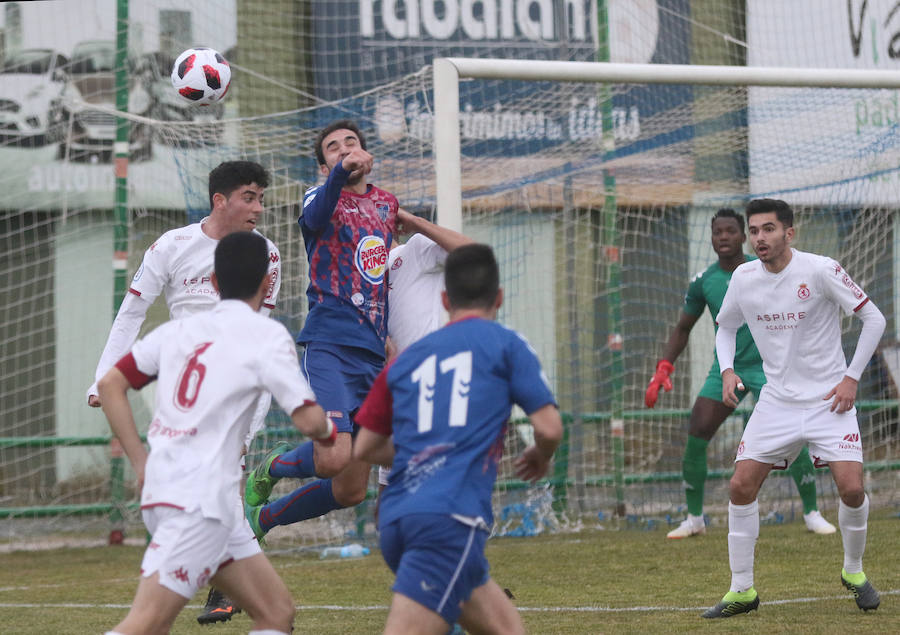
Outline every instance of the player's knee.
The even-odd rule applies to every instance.
[[[757,492],[755,483],[749,479],[743,478],[735,474],[729,482],[729,486],[730,500],[735,504],[748,504],[755,500]]]
[[[858,508],[864,503],[865,497],[865,492],[862,484],[841,488],[840,497],[845,505],[852,508]]]
[[[335,453],[330,453],[321,457],[316,457],[316,474],[321,477],[326,478],[332,478],[342,471],[349,463],[351,455],[343,453],[337,452]]]
[[[364,482],[361,486],[357,483],[347,484],[341,484],[333,483],[333,494],[336,501],[344,507],[352,507],[361,503],[365,500],[367,492],[367,487]]]
[[[286,632],[291,632],[293,628],[293,624],[296,610],[292,599],[289,593],[283,593],[273,597],[267,598],[266,607],[266,621],[276,624]]]

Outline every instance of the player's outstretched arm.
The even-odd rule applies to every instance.
[[[398,212],[397,218],[403,229],[403,233],[419,232],[436,243],[448,253],[464,245],[474,243],[472,239],[460,233],[445,227],[432,223],[401,208]]]
[[[136,340],[148,310],[152,302],[131,293],[126,293],[112,326],[105,346],[95,372],[95,381],[89,388],[87,392],[87,402],[92,407],[100,407],[101,401],[98,391],[98,382],[116,362],[120,359],[129,351]]]
[[[529,415],[534,431],[535,443],[524,450],[514,463],[517,475],[520,479],[533,482],[545,475],[549,467],[550,461],[563,436],[563,428],[559,411],[555,404],[547,404]]]
[[[672,390],[673,386],[670,376],[674,371],[674,363],[687,345],[690,332],[700,317],[683,312],[678,322],[672,331],[663,353],[663,357],[657,362],[656,368],[645,392],[645,405],[649,408],[653,408],[657,401],[660,387],[667,392]]]
[[[138,478],[138,490],[142,487],[144,479],[144,471],[148,454],[141,440],[135,424],[130,404],[127,397],[127,392],[130,386],[128,379],[118,368],[113,367],[98,381],[98,389],[103,411],[109,423],[112,432],[119,440]]]
[[[328,445],[335,443],[337,430],[330,418],[326,417],[324,410],[317,403],[308,403],[302,406],[295,408],[291,414],[293,424],[302,433],[321,443]]]

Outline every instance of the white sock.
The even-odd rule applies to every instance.
[[[746,591],[753,587],[753,572],[755,545],[759,534],[759,518],[758,501],[754,500],[751,504],[743,505],[735,505],[729,501],[729,523],[728,546],[730,566],[732,574],[732,578],[730,592],[741,592]]]
[[[839,501],[839,512],[838,517],[844,551],[844,560],[843,567],[848,574],[862,573],[862,558],[865,550],[867,535],[867,522],[869,507],[869,499],[866,495],[862,504],[857,509],[845,505],[843,501]]]
[[[108,631],[103,635],[122,635],[122,634],[116,631]]]
[[[290,635],[284,632],[272,629],[263,629],[261,630],[257,630],[249,631],[249,635]]]

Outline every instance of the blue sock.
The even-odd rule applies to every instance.
[[[259,519],[260,527],[266,531],[277,525],[287,525],[323,515],[333,510],[343,508],[333,496],[331,479],[321,479],[308,484],[281,498],[271,503],[264,505],[260,511]]]
[[[272,463],[269,470],[270,475],[275,477],[282,478],[288,477],[295,478],[307,478],[315,476],[314,453],[314,448],[313,441],[307,441],[276,458]]]

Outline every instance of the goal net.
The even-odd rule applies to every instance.
[[[860,283],[887,318],[889,325],[882,344],[860,381],[858,410],[873,501],[894,505],[898,447],[896,409],[897,206],[900,201],[895,130],[870,111],[896,97],[895,73],[785,69],[443,59],[435,61],[435,154],[438,218],[497,248],[508,299],[499,319],[527,334],[540,355],[567,419],[567,445],[552,481],[565,509],[576,515],[613,512],[641,525],[682,518],[685,504],[681,464],[691,406],[710,369],[714,353],[712,322],[707,314],[693,330],[689,348],[677,360],[673,392],[661,394],[655,410],[644,407],[644,391],[680,312],[689,280],[717,260],[711,246],[711,218],[720,207],[742,210],[749,198],[783,198],[795,208],[798,249],[832,256]],[[747,401],[721,428],[709,446],[706,510],[721,519],[728,499],[726,481],[751,403]],[[760,495],[764,517],[779,522],[803,513],[791,478],[771,478]],[[821,511],[833,511],[837,502],[828,471],[817,472]],[[852,355],[861,322],[847,317],[843,323],[845,352]]]
[[[524,333],[540,355],[565,417],[566,438],[545,484],[530,488],[512,478],[511,460],[531,438],[520,412],[511,421],[495,499],[498,534],[522,535],[601,524],[647,527],[680,519],[685,510],[680,468],[689,411],[712,362],[712,323],[704,315],[676,365],[675,386],[651,411],[642,407],[644,389],[679,313],[688,281],[716,259],[710,244],[710,217],[720,206],[740,209],[753,196],[788,199],[797,212],[798,248],[836,257],[888,317],[888,330],[860,385],[860,420],[874,505],[896,505],[898,454],[897,405],[897,207],[896,80],[854,88],[811,87],[800,72],[795,85],[765,86],[738,67],[722,67],[731,80],[712,85],[693,77],[626,75],[589,80],[555,69],[549,76],[517,78],[502,61],[486,61],[491,77],[461,77],[452,100],[438,94],[430,60],[441,55],[547,59],[746,64],[806,63],[802,52],[828,50],[847,7],[821,9],[819,2],[651,0],[379,3],[366,0],[237,0],[191,4],[84,0],[80,2],[3,3],[0,22],[0,297],[0,547],[60,545],[48,535],[103,543],[112,525],[139,543],[144,539],[130,470],[110,449],[108,427],[101,413],[85,406],[85,396],[122,292],[151,244],[165,231],[200,219],[208,213],[207,174],[221,161],[243,158],[261,162],[272,174],[260,230],[280,247],[284,276],[275,317],[296,334],[306,317],[306,256],[296,222],[303,190],[319,180],[311,143],[318,129],[336,118],[357,119],[377,160],[372,182],[394,193],[403,207],[491,244],[499,256],[506,301],[499,319]],[[233,85],[221,106],[203,110],[183,105],[171,89],[168,70],[179,51],[199,44],[214,47],[233,64]],[[274,548],[318,545],[372,534],[371,505],[271,533]],[[710,444],[706,509],[721,520],[733,452],[751,404],[746,401]],[[763,515],[775,521],[799,514],[799,500],[790,478],[771,478],[762,495]],[[116,6],[128,5],[127,113],[115,106]],[[274,408],[246,460],[251,467],[280,439],[296,440],[283,413]],[[791,23],[811,38],[793,49],[749,44],[745,29],[774,34]],[[828,473],[817,473],[821,509],[833,520],[836,501]],[[116,118],[127,123],[127,174],[114,156]],[[151,419],[152,389],[131,398],[142,431]],[[883,2],[851,15],[852,33],[871,44],[859,27]],[[161,299],[151,308],[143,333],[169,319]],[[846,320],[844,350],[851,351],[859,324]],[[447,107],[458,111],[458,123],[447,126]],[[280,483],[275,494],[285,493],[296,483]]]

